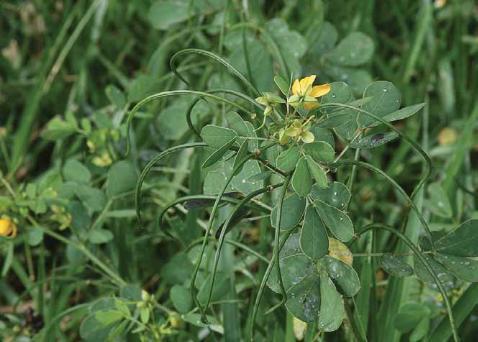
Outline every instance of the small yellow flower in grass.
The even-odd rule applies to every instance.
[[[289,103],[293,106],[297,106],[303,103],[303,107],[307,110],[311,110],[319,107],[318,98],[323,96],[330,92],[331,88],[329,84],[325,84],[316,86],[312,86],[316,78],[316,75],[312,75],[307,77],[300,79],[295,80],[292,86],[292,96],[288,99]]]
[[[0,220],[0,237],[14,238],[17,234],[17,228],[14,222],[9,218],[4,216]]]

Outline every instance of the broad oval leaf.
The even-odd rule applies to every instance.
[[[452,289],[455,285],[455,279],[453,275],[442,265],[436,261],[428,255],[423,255],[430,265],[433,271],[446,290]],[[418,257],[414,254],[414,269],[417,276],[423,281],[433,288],[437,290],[437,286],[434,278],[432,275]]]
[[[229,142],[237,137],[237,133],[234,130],[214,125],[205,125],[202,129],[200,134],[203,140],[211,147],[219,149]]]
[[[341,241],[346,242],[352,239],[354,235],[354,229],[353,224],[351,220],[347,214],[340,210],[320,200],[316,200],[313,202],[321,218],[327,227],[336,238]]]
[[[305,199],[301,198],[295,193],[290,195],[284,199],[283,204],[280,226],[280,230],[285,230],[296,227],[299,223],[304,213],[306,203]],[[279,203],[276,203],[271,213],[271,225],[275,228],[277,225],[278,220],[278,215]]]
[[[295,233],[290,235],[290,236],[284,245],[279,256],[279,261],[283,284],[286,291],[296,285],[308,276],[312,274],[317,274],[316,267],[314,263],[305,255],[303,253],[300,247],[300,233]],[[279,293],[281,292],[277,273],[275,267],[274,267],[268,280],[267,284],[274,292]]]
[[[433,214],[446,218],[451,218],[453,214],[451,205],[448,196],[444,190],[439,183],[433,183],[428,186],[429,200],[426,202],[427,206]]]
[[[435,248],[441,253],[455,256],[468,257],[474,257],[478,256],[478,220],[474,219],[465,222],[452,231],[435,242]]]
[[[304,144],[303,149],[305,154],[311,157],[317,162],[330,162],[334,160],[335,152],[331,145],[324,141],[316,141],[308,144]]]
[[[286,150],[281,152],[276,159],[276,166],[282,170],[286,172],[290,172],[295,169],[297,163],[300,157],[300,153],[299,149],[297,145],[293,145]]]
[[[302,197],[307,196],[310,192],[312,185],[312,180],[307,163],[307,160],[303,157],[299,159],[297,164],[291,181],[292,187],[297,194]]]
[[[337,330],[340,327],[345,316],[344,306],[342,297],[337,291],[332,281],[328,278],[326,274],[322,273],[320,276],[320,296],[321,300],[318,327],[322,331],[329,332]]]
[[[379,147],[389,142],[394,140],[399,137],[398,133],[394,132],[378,133],[366,136],[361,138],[357,141],[351,143],[350,145],[352,148],[369,149]]]
[[[316,262],[320,258],[328,253],[328,238],[326,229],[322,221],[313,206],[308,206],[305,215],[300,237],[300,242],[301,248],[305,255],[306,255]]]
[[[383,117],[384,121],[391,122],[404,119],[409,117],[413,115],[422,109],[425,105],[425,103],[421,103],[419,104],[413,105],[405,107],[391,113],[384,116]],[[381,124],[381,122],[377,121],[376,122],[368,125],[368,127],[374,127]]]
[[[359,32],[352,32],[340,41],[338,45],[330,52],[326,56],[332,63],[344,66],[356,66],[364,64],[370,60],[374,51],[374,44],[371,38],[363,33]]]
[[[315,187],[321,188],[325,188],[328,184],[328,180],[327,175],[323,168],[309,156],[306,156],[306,159],[310,174],[316,182]]]
[[[204,168],[206,168],[214,164],[222,158],[226,152],[228,152],[230,148],[234,143],[236,138],[233,138],[233,139],[226,143],[218,149],[211,153],[209,156],[204,162],[202,166]]]
[[[330,256],[325,256],[323,260],[328,274],[334,282],[342,294],[347,297],[352,297],[356,295],[360,289],[361,285],[360,280],[356,272],[353,267],[337,259]]]
[[[458,278],[465,281],[470,282],[478,282],[478,260],[468,258],[464,257],[459,257],[447,255],[442,255],[438,253],[434,255],[434,259],[444,266],[448,271]]]
[[[340,210],[345,210],[351,198],[351,194],[349,190],[346,185],[340,182],[333,182],[326,188],[321,188],[314,186],[311,192],[311,197],[314,201],[319,200],[324,202]]]
[[[287,292],[287,296],[286,307],[291,314],[303,321],[311,323],[317,320],[321,303],[320,282],[318,274],[314,273],[310,273],[299,282],[290,288]]]
[[[385,81],[375,81],[366,88],[363,95],[364,98],[370,97],[370,100],[363,104],[362,108],[376,116],[382,117],[399,109],[401,101],[401,95],[398,89],[391,82]],[[360,116],[360,122],[366,126],[376,121],[375,119],[362,113]]]
[[[380,262],[380,266],[388,273],[395,276],[400,277],[404,277],[409,276],[413,274],[413,268],[404,261],[402,257],[395,256],[390,254],[386,254],[381,257]]]

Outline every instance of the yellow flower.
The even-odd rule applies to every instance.
[[[301,121],[296,119],[287,128],[279,130],[279,144],[286,144],[289,140],[289,138],[295,138],[298,142],[302,141],[305,143],[312,143],[315,139],[313,134],[309,131],[308,124],[310,119],[306,120],[303,124]]]
[[[6,217],[2,217],[0,220],[0,236],[3,237],[13,238],[16,237],[17,233],[17,228],[13,221]]]
[[[319,105],[317,98],[321,97],[325,95],[330,92],[331,88],[329,84],[325,84],[316,86],[312,86],[316,78],[316,75],[310,75],[312,76],[305,77],[301,79],[296,79],[292,86],[292,95],[289,99],[289,103],[293,105],[300,102],[301,99],[304,103],[304,109],[311,110],[317,108]]]

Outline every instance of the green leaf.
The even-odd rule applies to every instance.
[[[399,90],[391,82],[385,81],[375,81],[366,88],[363,95],[364,98],[370,97],[370,100],[363,104],[362,108],[367,111],[375,115],[383,118],[385,116],[399,109],[401,101],[401,96]],[[365,127],[377,120],[363,114],[360,117],[360,121]]]
[[[126,104],[126,98],[124,94],[119,88],[114,85],[108,85],[105,90],[107,96],[110,102],[118,109],[122,109]]]
[[[358,127],[357,119],[358,111],[350,108],[341,108],[336,106],[323,109],[327,112],[327,119],[320,124],[320,127],[330,128],[334,128],[338,135],[350,140],[352,139]],[[331,82],[331,91],[321,98],[321,103],[325,104],[330,103],[351,104],[355,99],[353,95],[352,90],[345,82]]]
[[[310,192],[312,185],[312,180],[306,160],[303,156],[298,162],[291,181],[292,186],[295,191],[299,196],[303,197],[307,196]]]
[[[239,72],[251,78],[259,91],[269,91],[273,86],[273,60],[264,42],[255,34],[247,31],[243,34],[243,30],[235,30],[227,33],[225,37],[225,44],[231,53],[228,60]]]
[[[320,311],[318,325],[319,330],[326,332],[336,331],[341,325],[345,315],[343,300],[339,293],[337,292],[335,287],[331,280],[328,278],[326,274],[320,274],[320,298],[321,296]]]
[[[360,289],[361,285],[360,280],[356,272],[352,267],[338,259],[327,255],[323,259],[327,272],[329,276],[334,282],[342,294],[347,297],[352,297],[356,295]]]
[[[279,259],[283,283],[286,290],[306,278],[308,274],[315,273],[316,275],[316,267],[312,260],[303,253],[300,246],[300,233],[293,233],[288,238],[280,252]],[[274,267],[267,283],[271,290],[277,293],[281,293],[277,272]]]
[[[292,315],[305,322],[311,323],[316,321],[318,316],[321,298],[319,275],[314,272],[309,274],[287,290],[287,295],[286,308]]]
[[[91,174],[88,168],[78,161],[74,159],[69,159],[63,167],[63,175],[66,181],[72,181],[80,183],[88,183],[91,179]]]
[[[317,210],[322,220],[330,231],[337,239],[341,241],[346,242],[352,239],[354,235],[354,229],[353,224],[348,215],[342,211],[320,200],[315,200],[313,203]]]
[[[288,68],[288,71],[296,76],[300,74],[301,69],[300,58],[307,52],[307,41],[296,31],[290,30],[286,22],[283,19],[275,18],[270,20],[265,24],[265,28],[278,46]],[[286,69],[281,71],[286,72]]]
[[[277,75],[275,76],[274,77],[274,81],[277,86],[281,92],[284,96],[289,96],[289,82],[284,79],[284,78],[278,75]]]
[[[311,143],[303,145],[303,149],[305,154],[310,156],[317,162],[325,162],[325,163],[333,161],[335,156],[335,152],[331,145],[326,142],[322,141],[316,141]]]
[[[425,317],[429,316],[431,310],[426,306],[419,303],[407,303],[401,307],[399,311],[396,315],[394,324],[396,329],[404,333],[409,332],[416,327],[421,320]]]
[[[296,317],[305,322],[314,322],[318,316],[320,301],[319,274],[318,276],[317,268],[310,258],[303,254],[300,247],[300,233],[294,233],[288,238],[281,251],[279,257],[279,261],[283,283],[287,296],[286,309]],[[277,273],[274,267],[267,284],[275,293],[281,293]]]
[[[391,113],[384,116],[383,119],[389,122],[391,122],[404,119],[409,117],[413,115],[422,109],[425,105],[425,103],[422,103],[418,104],[405,107]],[[376,121],[376,122],[369,125],[367,126],[369,127],[373,127],[381,124],[381,122]]]
[[[214,164],[221,159],[224,155],[224,154],[228,152],[230,148],[234,143],[236,138],[233,138],[233,139],[226,143],[218,149],[211,153],[209,157],[206,159],[202,165],[203,168],[206,168]]]
[[[300,157],[300,153],[299,149],[297,145],[292,145],[294,146],[290,146],[287,150],[281,152],[277,157],[276,162],[276,166],[285,172],[290,172],[295,169],[295,168]]]
[[[316,186],[313,187],[311,193],[311,197],[314,201],[319,200],[342,211],[346,209],[351,197],[350,191],[348,189],[346,185],[340,182],[332,182],[328,187],[324,188],[320,188]]]
[[[228,294],[229,288],[230,280],[225,272],[217,272],[215,279],[215,281],[211,299],[213,302],[218,301],[224,298]],[[210,273],[204,281],[200,284],[199,289],[197,296],[198,301],[203,305],[205,305],[208,297],[211,285],[212,280],[212,276]]]
[[[401,277],[411,276],[413,273],[413,268],[405,262],[403,257],[400,257],[389,254],[381,256],[380,262],[380,266],[388,273],[394,276]]]
[[[169,105],[161,111],[155,125],[163,138],[170,140],[176,140],[180,139],[184,136],[190,134],[190,129],[188,125],[185,113],[187,112],[192,102],[183,97],[176,99]],[[209,112],[209,107],[205,102],[201,101],[194,106],[191,115],[191,120],[193,125],[195,125],[207,116]]]
[[[193,14],[189,5],[187,1],[159,0],[154,2],[149,10],[148,15],[148,19],[155,29],[166,30],[175,24],[180,23],[190,18]]]
[[[239,173],[235,175],[226,190],[226,192],[237,191],[247,194],[263,187],[263,180],[259,179],[254,179],[253,177],[262,171],[257,160],[249,160],[244,165]],[[218,194],[224,187],[227,177],[231,174],[233,169],[233,160],[224,161],[219,161],[208,169],[204,182],[204,194]]]
[[[123,312],[116,310],[101,310],[103,311],[99,311],[95,312],[95,318],[98,322],[104,326],[107,326],[124,318],[123,313]]]
[[[445,289],[452,289],[455,284],[455,279],[453,275],[442,265],[436,261],[428,255],[423,255],[430,265],[434,273],[435,273]],[[437,289],[436,283],[434,278],[425,266],[415,254],[414,256],[414,266],[415,274],[424,282],[434,289]]]
[[[78,128],[73,122],[66,121],[62,118],[57,116],[50,120],[47,125],[45,130],[42,133],[42,137],[48,140],[53,141],[63,139],[77,132]]]
[[[94,313],[90,315],[85,319],[84,319],[80,326],[79,332],[82,339],[89,341],[106,341],[110,332],[114,325],[110,325],[106,326],[97,320]]]
[[[173,304],[176,309],[179,313],[185,313],[191,310],[193,302],[190,293],[189,289],[181,285],[174,285],[170,291],[170,297]]]
[[[104,207],[106,203],[106,198],[104,192],[99,189],[94,188],[86,185],[76,185],[74,189],[75,194],[81,201],[84,206],[93,212],[101,211]]]
[[[439,183],[433,183],[428,186],[429,199],[426,203],[431,212],[436,215],[442,217],[447,218],[451,218],[453,214],[452,209],[450,202],[446,193]]]
[[[113,235],[110,231],[105,229],[104,229],[97,228],[90,230],[88,234],[88,241],[94,244],[101,244],[106,243],[112,240],[114,236]]]
[[[233,169],[237,169],[235,168],[248,157],[248,141],[246,140],[244,140],[235,156],[234,160]],[[237,173],[241,171],[242,169],[241,167],[237,172]]]
[[[357,141],[352,142],[350,145],[352,148],[369,149],[379,147],[389,142],[394,140],[399,137],[398,133],[394,132],[378,133],[366,136],[361,138]]]
[[[478,260],[463,257],[459,257],[448,255],[442,255],[438,253],[434,255],[434,259],[444,266],[448,271],[458,278],[465,281],[470,282],[478,282]]]
[[[106,192],[109,197],[115,196],[126,192],[134,190],[136,184],[137,178],[137,174],[135,169],[133,165],[128,161],[119,161],[114,164],[109,170],[107,175],[106,188]]]
[[[302,217],[305,210],[305,206],[306,202],[305,199],[301,198],[296,194],[294,193],[284,199],[282,211],[280,229],[285,230],[296,227],[299,223]],[[278,211],[279,203],[276,203],[271,213],[271,224],[273,227],[277,227],[278,217]]]
[[[237,134],[234,130],[214,125],[206,125],[201,131],[201,136],[204,141],[211,147],[216,148],[220,148],[231,141],[237,138]]]
[[[316,261],[328,253],[328,238],[326,229],[315,209],[313,206],[308,206],[306,212],[300,236],[300,242],[301,248],[305,255]]]
[[[318,36],[314,43],[311,47],[310,52],[311,56],[317,60],[321,58],[328,52],[334,48],[338,39],[338,34],[337,30],[331,23],[326,21],[322,25]]]
[[[436,241],[435,246],[438,252],[449,255],[465,257],[474,257],[478,256],[478,220],[468,220],[446,235]]]
[[[326,56],[330,62],[344,66],[357,66],[368,62],[372,57],[374,50],[374,44],[372,39],[366,35],[360,32],[352,32],[338,43],[339,44],[331,51]]]
[[[330,64],[324,71],[328,74],[331,79],[339,80],[348,84],[352,89],[355,94],[362,94],[365,90],[367,85],[371,83],[373,80],[370,73],[367,70],[358,68],[333,65]]]
[[[430,327],[430,319],[427,315],[420,320],[420,321],[413,330],[411,334],[410,335],[410,342],[422,341],[428,335]]]
[[[315,179],[316,183],[315,185],[320,188],[326,188],[328,184],[328,180],[326,172],[324,171],[320,165],[313,160],[310,156],[306,156],[307,163],[311,176]]]
[[[44,234],[42,229],[38,227],[31,227],[28,231],[27,240],[29,245],[32,246],[36,246],[40,244],[43,240],[43,238]]]
[[[248,141],[248,150],[253,153],[258,147],[257,136],[254,130],[253,126],[250,122],[243,119],[238,113],[234,112],[228,112],[226,115],[226,120],[228,124],[229,128],[235,131],[239,136],[237,140],[236,140],[240,146],[244,141]],[[247,140],[245,137],[252,138]]]

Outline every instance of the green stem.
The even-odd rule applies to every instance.
[[[454,341],[457,342],[460,340],[459,339],[450,302],[445,289],[438,276],[428,261],[424,256],[422,252],[416,247],[410,239],[400,232],[388,226],[380,224],[371,224],[366,226],[360,231],[359,236],[373,229],[381,229],[386,230],[395,235],[405,243],[412,251],[415,255],[423,264],[434,280],[443,298],[448,315],[450,324],[452,331]]]

